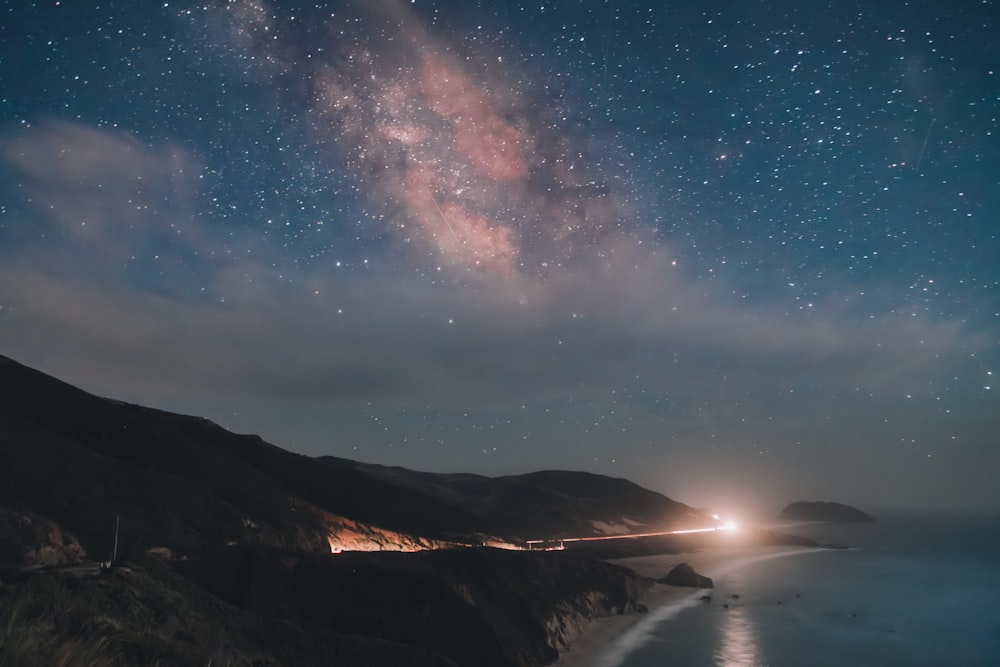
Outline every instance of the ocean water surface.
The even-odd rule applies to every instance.
[[[941,515],[935,516],[890,516],[868,524],[817,524],[792,527],[787,532],[810,535],[821,542],[854,547],[813,551],[754,561],[718,577],[711,602],[697,602],[694,597],[669,609],[653,610],[644,631],[637,632],[598,658],[596,665],[633,667],[718,665],[723,666],[811,666],[815,667],[866,666],[1000,666],[1000,516]]]

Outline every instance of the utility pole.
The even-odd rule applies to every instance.
[[[112,558],[110,563],[113,565],[117,558],[117,554],[119,538],[120,519],[120,515],[116,515],[116,524],[114,545]]]

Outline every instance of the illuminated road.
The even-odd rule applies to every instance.
[[[564,549],[566,543],[578,542],[599,541],[653,537],[725,531],[737,531],[737,526],[732,520],[720,525],[704,528],[682,529],[667,531],[650,532],[614,535],[531,540],[526,541],[529,550],[539,549],[543,550]]]

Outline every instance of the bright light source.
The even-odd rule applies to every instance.
[[[739,530],[739,525],[735,521],[729,520],[723,524],[722,529],[731,532],[735,532]]]
[[[720,518],[721,517],[717,514],[712,514],[712,518],[715,520],[719,520]]]

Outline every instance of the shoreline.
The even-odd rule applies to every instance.
[[[562,653],[554,664],[558,667],[603,667],[617,664],[636,645],[659,624],[671,618],[684,609],[701,604],[700,597],[711,593],[714,589],[682,587],[656,583],[639,601],[649,609],[646,614],[628,614],[595,619],[586,626],[586,632],[571,642],[568,649]],[[684,562],[692,566],[697,573],[710,577],[716,582],[725,574],[760,560],[819,550],[823,547],[777,546],[734,546],[705,546],[697,551],[626,558],[608,561],[629,568],[644,576],[654,579],[662,578],[677,564]]]

